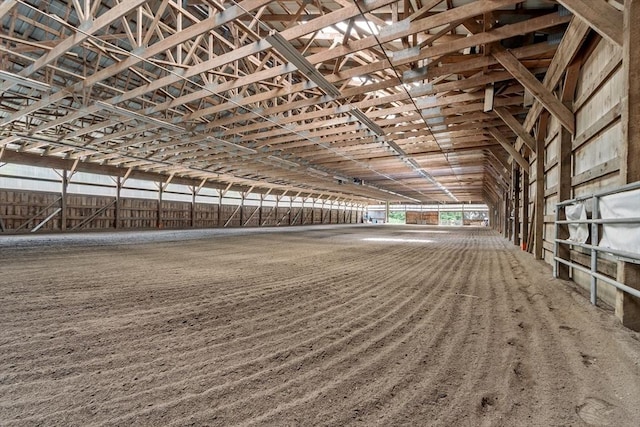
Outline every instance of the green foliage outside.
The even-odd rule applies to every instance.
[[[459,212],[441,212],[440,215],[440,224],[443,225],[462,225],[462,213],[461,211]]]
[[[406,222],[406,213],[404,212],[389,212],[389,223],[392,224],[405,224]]]

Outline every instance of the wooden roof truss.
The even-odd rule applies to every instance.
[[[525,168],[536,144],[526,123],[525,91],[565,125],[572,125],[572,114],[543,82],[573,15],[553,1],[537,0],[368,0],[228,1],[206,0],[5,0],[0,5],[2,28],[0,35],[0,147],[27,155],[78,160],[85,163],[201,179],[260,189],[336,195],[363,200],[394,200],[406,202],[477,202],[506,186],[505,171],[511,157]]]

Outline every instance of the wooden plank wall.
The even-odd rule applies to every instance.
[[[118,224],[119,228],[141,229],[158,228],[158,222],[157,218],[158,212],[158,201],[145,199],[133,199],[123,198],[121,201],[122,205],[121,212],[121,219]]]
[[[620,161],[618,156],[624,144],[621,120],[621,106],[623,90],[622,57],[622,49],[603,39],[595,47],[583,61],[572,105],[572,109],[576,117],[576,134],[572,137],[571,164],[571,198],[596,192],[603,189],[615,188],[625,184],[619,173]],[[557,200],[558,176],[558,156],[560,140],[560,123],[552,116],[548,123],[544,157],[545,180],[544,185],[545,198],[544,211],[544,259],[549,265],[553,263],[554,215]],[[615,305],[615,289],[604,283],[599,283],[599,297],[609,304]],[[533,201],[535,197],[535,160],[532,165],[529,192],[531,202],[528,207],[530,214],[533,209]],[[588,276],[573,270],[572,275],[573,280],[586,289],[590,286]],[[605,260],[599,264],[599,271],[615,276],[615,262]],[[576,261],[585,263],[588,259],[581,250],[571,250],[570,257]]]
[[[117,229],[155,229],[212,228],[225,226],[230,227],[284,226],[295,225],[360,223],[363,217],[362,209],[334,208],[329,204],[324,208],[278,206],[277,208],[269,206],[245,206],[239,209],[237,205],[225,205],[171,201],[162,200],[161,207],[156,199],[121,198],[117,225]],[[0,218],[6,233],[30,231],[61,206],[61,197],[60,193],[0,189]],[[116,208],[115,199],[111,197],[69,194],[67,198],[66,230],[107,230],[116,228]],[[62,231],[61,215],[59,213],[39,229],[43,232]]]
[[[439,225],[439,216],[438,212],[430,212],[410,211],[406,211],[406,224],[412,224],[435,225]]]
[[[27,230],[33,228],[51,214],[60,206],[59,200],[61,196],[55,193],[46,193],[18,191],[8,191],[0,191],[0,216],[4,223],[4,227],[8,230],[22,229]],[[60,225],[59,221],[53,221],[45,225],[46,229],[53,230],[60,230]],[[31,221],[28,220],[33,217]]]

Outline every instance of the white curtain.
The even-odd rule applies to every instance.
[[[604,219],[640,217],[640,189],[627,192],[609,195],[599,199],[599,205],[600,217]],[[640,254],[640,224],[604,224],[600,246]]]
[[[584,243],[587,241],[589,234],[589,228],[587,224],[569,224],[568,226],[570,235],[569,240],[579,243]],[[565,206],[565,212],[567,220],[582,220],[587,219],[585,206],[582,202],[577,204]]]

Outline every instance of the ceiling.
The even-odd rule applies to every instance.
[[[5,0],[0,6],[0,148],[4,151],[97,165],[157,173],[168,178],[190,178],[261,191],[275,191],[359,200],[388,200],[405,202],[482,202],[500,195],[508,183],[511,156],[527,155],[527,145],[514,155],[511,151],[530,101],[518,72],[543,78],[571,17],[553,1],[481,0],[330,1],[98,0]]]

